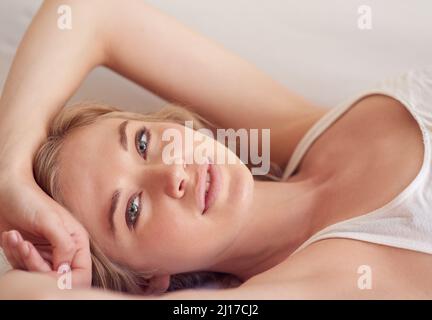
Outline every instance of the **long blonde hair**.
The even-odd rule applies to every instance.
[[[41,145],[34,158],[33,167],[35,180],[42,189],[55,200],[67,209],[58,182],[59,168],[58,157],[65,138],[75,129],[89,125],[101,119],[116,118],[154,122],[172,122],[184,125],[185,121],[192,120],[194,130],[205,127],[212,130],[216,127],[200,116],[179,105],[170,104],[157,112],[146,114],[127,112],[115,107],[94,103],[81,103],[76,105],[64,108],[55,116],[50,124],[46,141]],[[92,257],[92,286],[136,294],[147,294],[149,281],[153,276],[151,272],[138,272],[114,262],[107,257],[98,246],[96,242],[90,235],[90,246]],[[241,281],[233,275],[225,273],[201,271],[203,272],[193,272],[171,275],[168,291],[190,288],[209,284],[221,288],[231,287],[240,285]]]

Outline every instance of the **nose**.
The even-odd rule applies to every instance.
[[[183,163],[179,164],[158,164],[156,169],[156,179],[155,183],[160,184],[164,193],[173,198],[178,199],[182,198],[185,194],[186,188],[188,181],[188,176],[186,170],[186,164]]]

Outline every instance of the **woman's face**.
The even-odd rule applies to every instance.
[[[197,145],[215,151],[208,161],[215,163],[218,155],[224,153],[234,155],[224,145],[209,137],[182,125],[166,122],[147,122],[117,119],[102,119],[91,125],[77,129],[66,138],[59,157],[59,184],[65,204],[87,229],[89,233],[111,259],[137,270],[159,269],[158,273],[172,274],[205,269],[218,262],[217,258],[231,245],[248,219],[253,192],[253,178],[247,167],[236,157],[236,163],[209,164],[188,163],[186,159],[206,160],[206,156],[195,155]],[[177,164],[167,164],[167,155],[174,141],[162,141],[163,134],[174,130],[181,136],[182,147]],[[205,193],[207,173],[211,176],[210,190],[219,189],[213,202],[203,215],[203,197]],[[185,140],[192,132],[198,141],[188,144]]]

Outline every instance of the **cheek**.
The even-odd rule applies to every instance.
[[[150,217],[139,226],[139,238],[141,242],[149,245],[150,246],[162,248],[170,248],[175,247],[176,244],[190,239],[191,231],[198,230],[199,219],[193,216],[190,210],[181,206],[168,202],[158,202],[153,205]]]
[[[157,216],[141,228],[137,237],[137,245],[130,249],[135,252],[142,252],[137,258],[139,263],[166,268],[192,268],[204,258],[210,252],[214,250],[213,245],[217,243],[212,235],[214,234],[215,226],[205,222],[201,219],[188,217],[188,212],[179,212],[178,210],[185,210],[180,208],[176,211],[172,212],[156,212]]]

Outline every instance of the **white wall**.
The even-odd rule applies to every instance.
[[[316,102],[329,106],[333,106],[348,95],[360,90],[383,77],[413,67],[432,63],[432,1],[428,0],[329,0],[323,1],[303,0],[146,0],[153,4],[248,60],[293,90]],[[162,100],[108,71],[101,68],[94,71],[72,100],[96,99],[130,108],[137,105],[161,106]],[[3,82],[16,47],[40,0],[0,0],[0,86]],[[372,10],[372,30],[360,30],[357,26],[359,5],[369,5]]]

